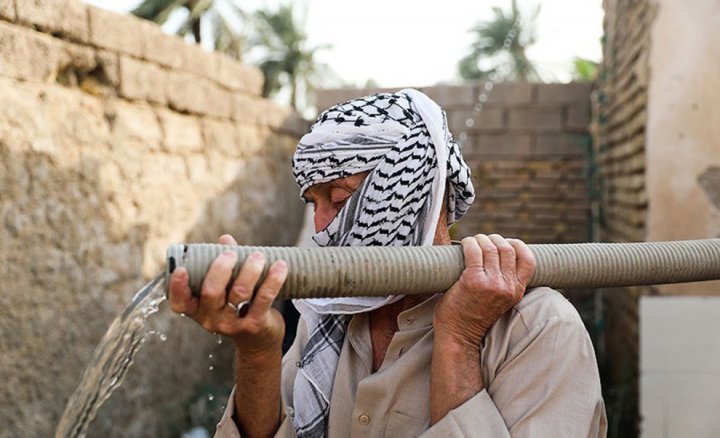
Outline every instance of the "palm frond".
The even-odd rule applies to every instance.
[[[203,14],[209,11],[213,4],[213,0],[198,0],[193,6],[191,3],[190,14],[190,18],[193,20],[199,20]]]
[[[482,21],[469,30],[475,35],[475,40],[471,45],[469,53],[458,62],[458,74],[465,79],[483,79],[493,74],[504,79],[540,80],[540,76],[536,68],[526,55],[526,49],[534,43],[536,38],[535,21],[539,13],[539,5],[532,15],[530,20],[523,24],[517,2],[513,0],[509,12],[499,7],[492,7],[493,19],[488,21]],[[490,61],[495,65],[486,69],[480,69],[479,64],[481,60],[486,64]]]
[[[179,8],[186,6],[188,0],[145,0],[130,12],[134,15],[163,25],[167,20],[172,12]]]

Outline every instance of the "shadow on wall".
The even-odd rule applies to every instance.
[[[0,371],[5,381],[0,389],[2,436],[50,436],[94,348],[112,320],[146,279],[141,275],[149,232],[143,224],[123,230],[114,229],[109,198],[117,194],[105,189],[98,159],[63,160],[58,154],[44,152],[0,126],[0,182],[4,190],[0,203],[0,270],[3,280],[0,316]],[[157,334],[148,337],[124,383],[106,403],[89,429],[88,436],[121,437],[131,436],[170,437],[199,424],[211,427],[218,419],[232,381],[232,349],[228,342],[218,344],[217,337],[205,332],[193,322],[171,312],[165,304],[149,322],[150,329],[167,335],[166,342]],[[223,192],[206,201],[186,235],[186,242],[215,242],[221,233],[232,233],[242,244],[294,245],[302,220],[303,204],[299,201],[289,165],[289,138],[269,135],[257,154],[247,158],[234,179]],[[163,196],[183,196],[169,187]],[[3,124],[13,124],[6,116]],[[71,167],[58,161],[74,163]]]
[[[19,153],[8,148],[6,136],[0,136],[0,164],[3,192],[0,209],[3,224],[0,260],[3,281],[0,308],[0,367],[4,382],[0,387],[2,436],[49,436],[80,373],[95,344],[118,308],[118,291],[126,289],[126,297],[140,284],[140,249],[147,233],[141,226],[130,229],[123,241],[114,240],[101,211],[102,194],[98,184],[97,163],[93,160],[80,161],[77,169],[61,169],[46,155],[28,151]],[[123,261],[107,257],[107,253],[123,254]]]

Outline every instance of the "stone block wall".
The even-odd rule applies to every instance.
[[[296,140],[308,125],[297,114],[261,98],[262,73],[226,57],[204,51],[165,34],[148,22],[90,7],[76,0],[0,0],[0,278],[0,376],[0,437],[51,435],[89,357],[114,316],[126,305],[139,286],[162,270],[166,245],[176,242],[215,241],[220,233],[233,233],[242,243],[283,245],[294,244],[304,212],[288,165]],[[190,322],[164,309],[150,320],[150,328],[167,336],[150,335],[129,373],[126,382],[106,404],[90,428],[89,436],[176,436],[194,424],[213,424],[226,396],[232,373],[232,349]]]
[[[647,55],[650,47],[650,31],[656,10],[652,1],[606,0],[604,25],[605,33],[603,49],[604,57],[596,89],[593,93],[593,120],[591,128],[597,172],[594,176],[597,189],[594,205],[596,227],[596,240],[611,242],[633,242],[646,240],[648,204],[646,181],[646,159],[649,71]],[[637,437],[638,410],[638,296],[654,293],[651,287],[607,290],[603,292],[605,330],[604,355],[599,363],[603,372],[606,403],[610,424],[609,437]]]
[[[554,84],[534,84],[517,82],[493,84],[478,83],[456,86],[437,86],[420,88],[446,110],[451,131],[463,148],[463,154],[471,167],[477,195],[476,203],[454,229],[456,237],[480,233],[498,233],[519,238],[532,243],[581,242],[591,240],[589,190],[588,183],[590,140],[588,132],[590,120],[590,83]],[[342,101],[377,92],[396,91],[387,89],[337,89],[319,91],[317,104],[320,110]],[[475,106],[483,101],[482,110],[478,113]]]

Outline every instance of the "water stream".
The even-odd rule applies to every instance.
[[[148,283],[136,293],[132,301],[114,321],[96,348],[90,361],[83,372],[79,385],[68,402],[55,434],[55,438],[84,437],[88,427],[100,407],[122,382],[147,333],[145,322],[150,315],[157,312],[160,304],[165,300],[164,275],[161,275]]]

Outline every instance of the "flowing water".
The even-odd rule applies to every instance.
[[[137,292],[129,306],[115,319],[101,341],[96,348],[90,361],[84,371],[78,387],[68,402],[55,434],[55,438],[84,437],[88,427],[102,404],[122,382],[146,335],[145,322],[150,315],[158,311],[160,303],[165,300],[163,274],[150,282]]]

